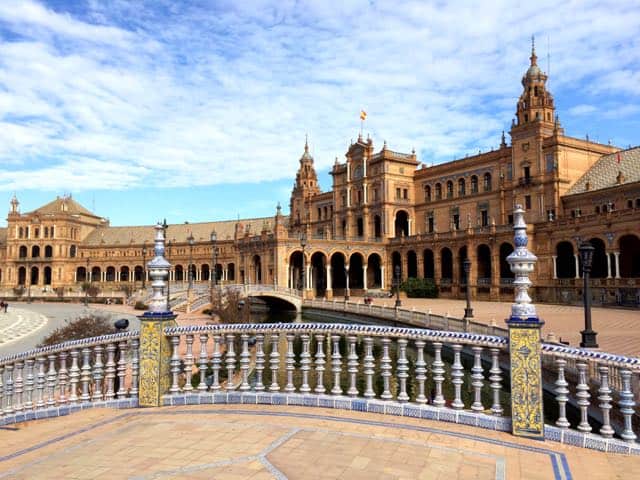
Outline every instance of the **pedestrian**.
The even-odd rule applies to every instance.
[[[4,309],[4,301],[0,301],[0,310]]]
[[[3,306],[4,308],[4,312],[7,313],[8,305],[7,301],[6,303],[5,301]]]

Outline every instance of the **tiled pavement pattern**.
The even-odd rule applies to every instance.
[[[12,342],[33,333],[44,326],[47,322],[47,317],[41,314],[27,310],[10,306],[6,314],[3,308],[0,312],[0,345]]]
[[[92,479],[135,478],[140,480],[161,479],[331,479],[335,478],[376,480],[381,479],[623,479],[640,478],[640,457],[608,454],[550,443],[517,438],[508,434],[422,420],[334,410],[242,405],[243,406],[175,407],[121,411],[105,409],[86,410],[67,417],[35,421],[0,429],[0,478],[33,479]]]

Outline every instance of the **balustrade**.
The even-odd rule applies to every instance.
[[[137,398],[138,392],[139,370],[138,350],[139,346],[138,332],[126,332],[72,341],[32,350],[18,354],[0,358],[0,417],[4,416],[25,414],[41,409],[68,405],[72,406],[107,399]],[[107,352],[107,362],[103,365],[103,352]]]

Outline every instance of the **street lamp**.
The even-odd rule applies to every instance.
[[[213,318],[214,314],[214,291],[216,287],[217,275],[216,267],[217,257],[217,233],[214,229],[210,235],[210,239],[212,243],[212,269],[210,270],[211,282],[211,303],[210,314]]]
[[[166,292],[167,298],[167,307],[170,312],[170,266],[168,272],[167,285],[167,294]],[[166,256],[167,261],[169,260],[169,256],[171,245],[171,241],[167,242],[167,248],[165,258]],[[162,226],[165,228],[165,233],[166,231],[166,227]],[[166,221],[165,219],[165,223],[166,225]]]
[[[349,282],[349,265],[347,264],[344,269],[345,271],[345,285],[346,285],[344,297],[345,302],[349,300],[350,299]]]
[[[193,281],[192,269],[193,255],[194,238],[191,232],[188,238],[187,236],[187,240],[189,245],[189,254],[188,277],[188,289],[190,293],[190,291],[192,287]]]
[[[580,257],[582,262],[583,278],[583,301],[584,307],[585,329],[581,333],[582,340],[580,346],[584,348],[598,348],[596,337],[597,333],[592,329],[591,314],[591,297],[589,289],[589,276],[591,271],[593,256],[595,248],[588,242],[582,242],[579,247]]]
[[[396,296],[395,307],[400,307],[402,304],[400,298],[400,288],[401,280],[400,282],[401,269],[399,264],[396,264],[395,269],[394,267],[396,290]]]
[[[31,270],[31,266],[30,263],[27,263],[27,270],[29,274],[28,292],[27,299],[27,303],[31,303],[31,285],[33,277],[33,274]]]
[[[471,262],[468,258],[465,258],[463,262],[463,269],[465,274],[466,290],[466,307],[464,313],[464,319],[473,318],[473,311],[471,307],[471,292],[469,278],[470,278]]]
[[[85,294],[84,303],[86,308],[88,305],[88,292],[90,285],[89,278],[90,278],[89,274],[90,260],[88,257],[86,260],[85,281]]]
[[[146,255],[147,251],[146,246],[146,241],[144,241],[143,244],[142,251],[143,263],[142,288],[145,289],[146,287]]]
[[[306,281],[305,258],[305,248],[307,244],[307,238],[304,232],[300,234],[300,243],[302,250],[302,270],[301,274],[302,280],[302,295],[304,299],[304,297],[306,286]]]

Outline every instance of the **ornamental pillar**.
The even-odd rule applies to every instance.
[[[553,267],[552,266],[553,272],[553,277],[552,277],[555,281],[558,277],[557,276],[557,255],[552,255],[552,259]]]
[[[612,268],[611,261],[611,253],[607,252],[606,257],[607,255],[607,277],[608,279],[612,278],[612,271],[611,266]]]
[[[575,255],[574,253],[575,272],[575,279],[579,279],[580,278],[579,265],[579,255],[576,253]]]
[[[363,283],[364,291],[366,292],[368,288],[367,283],[367,265],[363,265],[362,269],[363,271]]]
[[[616,251],[612,253],[614,253],[615,265],[615,277],[616,279],[620,279],[621,278],[620,273],[619,259],[620,253],[619,251]]]

